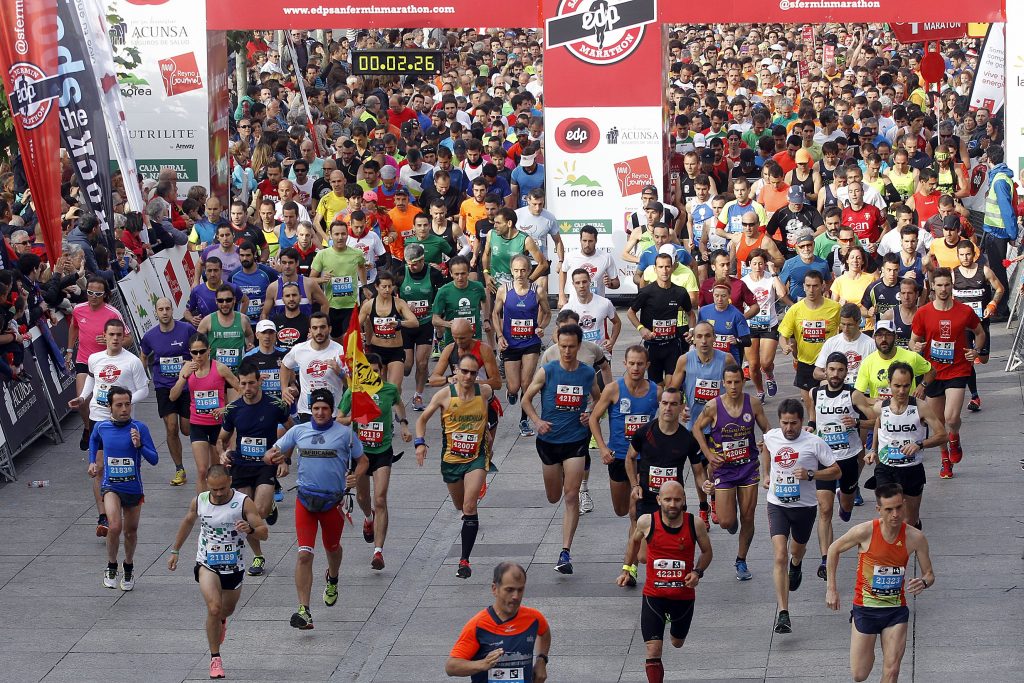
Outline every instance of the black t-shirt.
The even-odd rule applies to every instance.
[[[232,225],[236,245],[240,245],[244,241],[251,241],[258,251],[268,244],[267,243],[261,228],[250,223],[246,223],[245,227],[240,230],[236,227]],[[254,255],[258,258],[259,254]]]
[[[799,231],[806,229],[815,231],[824,224],[821,217],[815,208],[804,204],[799,212],[793,212],[787,204],[774,212],[766,227],[766,232],[779,248],[785,258],[789,258],[796,255],[795,247],[790,247]]]
[[[289,418],[289,408],[265,393],[258,403],[250,405],[241,397],[232,402],[224,412],[223,430],[235,432],[235,448],[231,459],[233,467],[246,468],[265,467],[262,456],[277,441],[277,426],[284,423]]]
[[[688,313],[692,308],[689,292],[685,288],[670,283],[669,287],[663,288],[656,282],[642,288],[629,306],[639,317],[642,324],[653,332],[659,338],[654,341],[669,341],[673,336],[680,337],[688,330],[688,317],[680,313]]]
[[[312,188],[311,197],[311,203],[313,206],[317,206],[322,198],[332,190],[329,180],[325,177],[322,177],[315,180]]]
[[[278,345],[284,349],[289,350],[296,345],[305,341],[308,339],[310,322],[308,316],[301,313],[297,316],[293,318],[286,317],[285,313],[281,313],[271,318],[277,327],[278,331]]]
[[[892,286],[887,285],[881,280],[875,281],[866,291],[860,303],[864,309],[868,309],[875,308],[875,312],[874,319],[876,323],[885,313],[891,309],[899,306],[900,282],[898,278],[896,284]]]
[[[346,165],[340,158],[336,160],[338,170],[342,171],[347,184],[354,184],[357,182],[358,174],[358,170],[360,166],[360,161],[357,155],[354,155],[351,161]]]
[[[675,432],[669,435],[662,432],[656,420],[643,425],[634,435],[630,443],[638,455],[637,466],[640,483],[643,489],[645,502],[654,503],[661,484],[670,479],[682,481],[683,469],[687,462],[694,464],[700,462],[702,453],[695,439],[685,425],[679,425]]]
[[[453,218],[458,216],[461,204],[461,194],[455,189],[450,187],[447,193],[443,195],[439,194],[435,188],[425,188],[420,197],[418,204],[422,210],[429,213],[430,204],[436,199],[440,199],[445,203],[446,209],[447,217]]]
[[[287,353],[286,349],[277,347],[270,353],[265,353],[257,347],[245,355],[245,360],[255,363],[261,374],[261,386],[264,393],[276,397],[281,396],[280,368],[279,360]]]

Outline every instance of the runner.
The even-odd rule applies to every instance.
[[[289,311],[284,295],[288,285],[296,285],[299,296],[297,307],[300,314],[308,317],[314,309],[328,312],[328,302],[322,288],[318,285],[316,280],[299,272],[301,256],[295,246],[281,251],[278,260],[280,275],[267,286],[261,316],[265,319],[273,319]]]
[[[854,303],[845,303],[840,307],[838,333],[828,339],[821,347],[814,365],[813,376],[814,380],[819,383],[826,380],[826,364],[833,353],[840,352],[847,360],[847,373],[844,384],[854,384],[860,365],[866,357],[875,351],[875,344],[871,336],[862,332],[861,307]]]
[[[314,390],[323,388],[340,395],[343,389],[341,368],[339,361],[345,351],[341,345],[329,338],[330,330],[327,313],[315,312],[310,318],[310,339],[294,346],[281,361],[282,397],[290,404],[294,405],[298,414],[297,421],[301,423],[310,421],[312,413],[312,394]],[[296,375],[298,379],[298,392],[295,387]]]
[[[444,284],[444,277],[438,269],[427,266],[422,244],[407,244],[404,249],[405,263],[404,273],[398,290],[400,298],[406,301],[419,323],[419,327],[402,334],[405,353],[404,375],[408,376],[415,368],[415,392],[411,403],[414,410],[422,411],[425,406],[422,395],[426,385],[431,348],[436,333],[432,320],[432,308],[437,292]]]
[[[484,284],[469,279],[470,267],[469,262],[459,255],[448,260],[448,271],[453,281],[444,285],[437,292],[432,305],[432,322],[435,328],[444,330],[443,344],[447,345],[452,342],[452,329],[453,321],[461,319],[470,323],[472,336],[476,339],[482,339],[485,331],[491,336],[491,314]]]
[[[156,301],[155,310],[158,324],[143,336],[141,344],[142,363],[150,368],[156,395],[158,415],[163,421],[165,428],[167,448],[175,467],[175,473],[170,483],[173,487],[183,485],[187,478],[182,459],[182,446],[179,434],[187,437],[190,433],[188,398],[181,396],[176,402],[169,399],[170,388],[174,385],[187,356],[186,346],[194,331],[192,326],[184,322],[174,320],[174,305],[169,298],[161,298]]]
[[[528,385],[535,373],[542,346],[544,330],[552,317],[547,295],[540,295],[532,288],[529,278],[531,268],[529,258],[523,254],[517,254],[511,258],[511,273],[512,281],[499,287],[494,299],[492,328],[497,331],[497,345],[501,352],[507,386],[506,399],[509,406],[515,405],[519,400],[522,388]],[[534,436],[534,431],[522,408],[519,426],[521,437]]]
[[[893,362],[899,361],[909,364],[913,369],[915,377],[911,388],[917,398],[923,398],[926,385],[934,380],[935,370],[929,362],[916,353],[897,346],[893,320],[882,320],[875,326],[874,337],[876,351],[865,358],[858,372],[855,384],[855,388],[873,400],[890,398],[892,394],[889,385],[888,369]]]
[[[969,306],[953,299],[953,278],[949,269],[937,268],[930,277],[934,300],[920,308],[915,315],[912,326],[911,348],[919,351],[935,368],[935,381],[928,384],[925,391],[930,409],[942,418],[950,442],[942,450],[942,462],[940,478],[948,479],[953,477],[953,465],[960,462],[964,455],[959,434],[964,395],[975,359],[988,346],[988,336],[979,318]],[[974,347],[969,346],[967,332],[974,334]]]
[[[419,325],[418,319],[407,303],[395,294],[395,276],[388,271],[382,270],[377,273],[377,295],[361,303],[359,317],[364,336],[368,343],[369,351],[381,357],[385,367],[385,374],[381,376],[395,386],[400,395],[405,366],[404,336],[414,334]]]
[[[573,574],[570,550],[580,517],[580,489],[588,459],[589,426],[588,395],[599,398],[594,369],[578,361],[578,352],[583,339],[583,330],[577,325],[562,325],[556,332],[560,358],[539,368],[521,400],[523,408],[536,427],[536,447],[542,463],[542,470],[547,498],[551,505],[563,501],[562,547],[554,570],[564,574]],[[532,404],[532,399],[541,393],[542,410],[539,416]]]
[[[328,562],[323,600],[326,606],[334,606],[339,599],[338,582],[342,558],[341,537],[345,519],[339,507],[344,496],[368,470],[368,462],[361,443],[352,429],[337,423],[333,418],[336,403],[333,392],[325,388],[316,388],[310,394],[311,421],[292,426],[264,456],[265,463],[278,465],[289,462],[293,448],[298,458],[296,479],[297,491],[295,510],[298,551],[295,570],[295,582],[299,606],[290,618],[290,626],[302,630],[313,629],[310,601],[313,578],[313,552],[318,525]]]
[[[904,349],[909,349],[913,318],[916,314],[924,290],[912,276],[901,278],[899,285],[899,303],[897,307],[891,309],[885,314],[885,318],[892,323],[895,336],[895,342],[898,347]]]
[[[822,558],[817,574],[820,578],[825,579],[825,555],[833,540],[832,517],[837,490],[840,502],[839,517],[844,522],[850,521],[853,507],[858,504],[860,472],[863,468],[864,444],[867,431],[872,427],[875,414],[870,403],[863,393],[853,388],[849,368],[849,355],[839,351],[832,351],[827,355],[824,371],[824,384],[811,389],[811,397],[815,407],[815,419],[808,424],[830,447],[840,467],[842,477],[837,481],[820,481],[815,484],[819,512],[817,532]]]
[[[371,396],[381,412],[373,422],[357,423],[356,429],[369,463],[365,477],[360,478],[356,485],[356,500],[364,514],[363,533],[364,541],[374,544],[370,567],[380,571],[384,568],[383,547],[389,524],[387,497],[392,466],[396,456],[393,451],[393,415],[397,414],[403,442],[412,441],[400,388],[389,381],[383,381],[381,389]],[[347,388],[338,407],[338,423],[351,425],[352,391]],[[385,366],[379,355],[370,352],[366,358],[374,371],[383,379]],[[372,479],[373,495],[371,504],[370,484]]]
[[[655,262],[657,277],[656,281],[640,290],[627,310],[628,321],[637,329],[649,354],[648,378],[660,385],[666,385],[666,378],[677,366],[679,360],[687,351],[689,345],[683,336],[693,329],[696,321],[691,292],[671,282],[670,277],[675,265],[673,257],[666,254],[659,254]]]
[[[539,611],[522,605],[527,576],[524,568],[516,563],[503,561],[494,568],[491,591],[495,599],[492,606],[474,615],[463,628],[445,664],[445,673],[449,676],[470,677],[471,683],[489,683],[493,681],[516,681],[542,683],[548,679],[547,670],[551,641],[551,633],[547,621]]]
[[[761,485],[768,490],[767,501],[769,527],[774,553],[774,585],[779,609],[774,629],[775,633],[786,634],[793,632],[789,611],[789,593],[798,589],[802,581],[802,562],[815,520],[816,504],[813,481],[834,481],[840,477],[841,471],[829,446],[819,437],[803,430],[804,416],[803,404],[797,399],[788,398],[782,401],[778,409],[779,427],[764,434],[764,446],[761,450],[762,472],[768,472]]]
[[[248,317],[234,310],[235,296],[230,285],[225,284],[217,288],[217,311],[206,316],[199,325],[196,331],[209,337],[211,357],[232,371],[238,368],[242,357],[254,344],[254,334]]]
[[[988,363],[991,344],[990,325],[991,319],[1004,295],[1005,289],[989,266],[978,264],[975,259],[976,251],[970,241],[962,241],[956,250],[960,265],[952,270],[953,280],[953,294],[956,300],[969,306],[981,321],[986,337],[984,346],[976,347],[972,336],[968,338],[968,343],[975,347],[977,353],[977,357],[971,368],[971,376],[968,382],[968,388],[972,394],[967,409],[973,413],[981,410],[981,400],[977,387],[977,374],[975,365]]]
[[[302,311],[302,288],[296,283],[286,283],[281,287],[282,293],[278,296],[284,306],[282,311],[271,316],[270,321],[274,323],[277,333],[277,344],[282,348],[289,350],[309,339],[310,316]]]
[[[923,462],[923,449],[940,445],[944,451],[947,437],[940,414],[934,411],[930,402],[921,401],[910,395],[914,371],[911,366],[900,361],[893,361],[888,370],[891,397],[882,402],[874,425],[876,438],[875,448],[867,451],[865,458],[867,465],[876,463],[873,480],[866,482],[865,487],[872,488],[895,482],[903,488],[906,506],[905,517],[908,524],[921,530],[920,510],[926,478]]]
[[[441,455],[441,472],[456,509],[462,513],[461,554],[456,576],[465,580],[471,576],[470,558],[479,528],[478,499],[485,483],[492,455],[492,442],[488,430],[487,405],[494,394],[491,386],[475,381],[482,365],[473,354],[465,354],[458,359],[456,376],[447,391],[442,390],[435,393],[417,422],[414,442],[418,466],[422,466],[426,458],[428,447],[424,437],[430,419],[435,412],[441,411],[442,442]]]
[[[121,591],[131,591],[134,587],[134,556],[137,544],[137,536],[142,504],[144,500],[141,467],[142,458],[155,466],[158,462],[158,455],[147,425],[132,418],[132,396],[130,390],[115,385],[109,391],[110,418],[96,424],[90,436],[88,473],[91,478],[101,478],[100,488],[109,525],[106,537],[107,563],[103,579],[103,586],[114,590],[119,584]],[[125,549],[122,577],[118,585],[118,554],[122,530]],[[104,463],[97,464],[97,454]]]
[[[252,242],[246,240],[239,245],[238,251],[241,264],[241,268],[229,277],[229,283],[237,286],[247,298],[247,306],[243,312],[248,318],[251,324],[255,326],[262,314],[268,288],[270,284],[279,278],[278,273],[269,266],[263,263],[257,263],[255,256],[256,250]]]
[[[243,359],[242,363],[251,362],[255,365],[260,374],[260,383],[262,392],[276,399],[281,399],[282,395],[281,376],[280,368],[282,359],[289,350],[276,345],[278,334],[277,328],[271,320],[261,320],[256,325],[256,346],[247,352]]]
[[[681,649],[689,632],[694,611],[695,589],[713,559],[711,542],[706,529],[695,523],[693,515],[685,511],[685,492],[681,483],[670,479],[661,488],[657,497],[658,509],[638,517],[635,530],[630,537],[623,571],[618,580],[619,585],[629,585],[630,579],[636,579],[626,568],[635,560],[635,549],[646,541],[647,555],[641,614],[641,629],[646,647],[645,669],[649,683],[663,683],[664,667],[662,660],[665,624],[669,623],[672,646]],[[695,562],[695,547],[700,547],[700,558]]]
[[[838,566],[841,554],[854,547],[858,547],[858,564],[851,617],[850,670],[854,681],[864,681],[870,676],[875,660],[875,640],[880,635],[883,658],[882,681],[898,681],[908,633],[909,611],[906,600],[906,593],[916,596],[935,583],[927,539],[922,532],[908,526],[905,520],[905,497],[900,484],[887,484],[876,489],[878,518],[855,526],[829,546],[828,557],[826,604],[831,610],[839,610],[840,604],[837,582]],[[915,555],[922,575],[906,581],[906,576],[911,555]]]
[[[201,520],[194,574],[207,608],[206,633],[211,655],[210,679],[226,678],[219,648],[226,638],[227,620],[233,613],[240,597],[245,568],[243,552],[247,538],[266,540],[270,531],[258,513],[255,504],[245,495],[231,488],[231,479],[223,465],[212,465],[208,474],[209,490],[201,493],[191,501],[188,511],[177,532],[167,564],[169,571],[176,571],[181,548],[190,536],[197,519]]]
[[[279,425],[291,426],[287,406],[272,394],[263,392],[262,384],[266,380],[256,362],[247,358],[240,366],[237,374],[241,396],[229,404],[225,410],[217,444],[220,464],[230,469],[232,487],[254,500],[259,516],[269,525],[275,525],[279,511],[274,501],[275,483],[288,474],[288,464],[269,465],[262,459],[270,447],[277,439]],[[259,539],[250,539],[254,557],[248,569],[249,576],[258,576],[264,574],[266,562]],[[269,333],[263,336],[272,338]]]
[[[227,403],[226,391],[227,387],[239,392],[238,380],[229,368],[211,358],[209,338],[204,334],[197,332],[188,341],[190,360],[184,362],[175,385],[169,389],[169,400],[176,401],[188,392],[190,404],[190,434],[191,450],[197,466],[196,490],[198,494],[208,490],[207,473],[211,463],[211,454],[216,444]]]
[[[528,254],[535,264],[528,276],[529,283],[536,283],[547,271],[549,265],[532,237],[517,228],[517,213],[511,209],[503,207],[496,212],[493,219],[493,228],[487,232],[482,251],[482,263],[484,280],[489,294],[492,298],[502,286],[511,285],[513,280],[511,265],[512,259],[517,255]]]
[[[617,268],[614,260],[608,252],[597,250],[598,233],[597,228],[591,225],[584,225],[579,229],[580,250],[565,255],[559,273],[559,284],[558,307],[561,308],[574,298],[577,291],[567,280],[575,277],[575,272],[580,269],[586,270],[591,281],[590,288],[592,293],[604,297],[606,289],[618,289],[620,285]]]
[[[109,390],[115,386],[123,387],[131,393],[133,405],[149,397],[148,381],[143,364],[139,359],[123,347],[125,336],[125,324],[120,318],[114,317],[106,321],[103,327],[105,350],[93,353],[88,356],[86,367],[87,374],[79,395],[68,402],[69,409],[76,410],[83,404],[88,405],[88,413],[93,421],[110,420]],[[97,537],[105,537],[108,532],[108,521],[104,506],[100,479],[93,478],[93,491],[98,513],[96,532]]]
[[[731,355],[738,365],[742,362],[743,349],[750,346],[750,331],[746,318],[737,308],[730,303],[730,284],[724,280],[715,284],[713,288],[713,303],[700,307],[697,316],[698,321],[707,321],[713,325],[715,332],[715,348]]]
[[[777,394],[778,386],[774,376],[775,360],[779,337],[778,330],[779,319],[776,304],[786,297],[785,289],[778,277],[772,275],[767,270],[769,259],[768,253],[761,249],[754,249],[747,256],[748,273],[741,280],[753,294],[758,305],[758,313],[747,319],[751,334],[750,345],[744,349],[750,377],[753,381],[758,398],[763,405],[766,397],[773,397]]]
[[[758,448],[764,444],[755,440],[755,423],[764,435],[770,428],[760,402],[752,402],[749,395],[743,391],[744,381],[742,370],[736,366],[725,369],[722,381],[726,390],[704,406],[693,425],[692,433],[709,463],[706,488],[713,488],[719,526],[734,535],[739,530],[738,553],[734,564],[737,581],[747,581],[753,578],[746,560],[755,529],[755,513],[758,495],[758,482],[769,473],[759,470]]]
[[[332,338],[336,341],[340,340],[348,328],[353,308],[358,305],[361,291],[365,288],[368,266],[361,250],[350,246],[348,242],[348,226],[340,221],[335,221],[330,225],[332,243],[330,248],[318,251],[311,265],[310,276],[326,285],[326,292],[331,333]]]
[[[814,378],[814,366],[824,342],[834,335],[838,327],[840,307],[838,303],[824,297],[824,285],[821,273],[811,269],[804,276],[803,283],[806,296],[788,310],[779,326],[780,344],[785,355],[794,355],[796,372],[794,386],[800,389],[802,399],[809,412],[814,410],[810,399],[810,389],[819,384]]]
[[[583,331],[584,340],[597,344],[604,349],[606,359],[610,362],[614,348],[622,329],[621,320],[614,306],[608,298],[594,292],[591,274],[587,269],[580,267],[571,272],[573,295],[561,306],[562,310],[572,310],[579,314],[580,326]],[[602,367],[601,382],[609,383],[613,380],[609,364]]]
[[[526,206],[516,210],[517,218],[517,226],[519,230],[529,235],[535,242],[545,260],[548,265],[548,273],[552,271],[552,262],[560,265],[564,258],[564,246],[555,216],[545,209],[545,193],[543,188],[533,188],[526,196]],[[542,292],[548,292],[548,274],[544,274],[536,280],[537,291]],[[554,259],[549,258],[548,247],[549,236],[554,245]]]

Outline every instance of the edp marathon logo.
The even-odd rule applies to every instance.
[[[56,98],[59,94],[59,76],[47,76],[41,68],[34,64],[26,62],[12,64],[9,70],[9,76],[12,87],[10,98],[11,112],[21,117],[21,124],[25,130],[31,130],[41,125],[47,118]]]
[[[592,151],[597,145],[600,139],[600,130],[595,122],[587,118],[578,117],[563,120],[556,126],[555,135],[557,145],[562,151],[572,154],[582,154]]]
[[[547,21],[546,31],[549,49],[563,45],[572,55],[585,62],[597,65],[613,64],[629,56],[639,45],[643,37],[646,25],[656,21],[656,0],[561,0],[557,10],[557,15]]]

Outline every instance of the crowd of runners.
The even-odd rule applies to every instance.
[[[245,577],[266,573],[265,542],[283,506],[294,507],[296,544],[294,628],[313,629],[313,562],[318,535],[328,562],[321,600],[336,606],[343,583],[341,540],[347,501],[359,508],[371,569],[384,572],[393,466],[408,441],[419,466],[438,468],[461,518],[459,578],[471,577],[473,545],[487,518],[485,497],[499,420],[512,420],[519,435],[507,458],[537,457],[548,502],[562,507],[562,540],[553,570],[571,576],[576,528],[595,505],[589,484],[593,468],[606,468],[612,510],[622,519],[624,561],[617,585],[640,589],[647,680],[660,683],[666,625],[674,648],[684,646],[702,580],[771,581],[777,606],[774,633],[792,633],[789,596],[802,587],[808,544],[818,535],[810,564],[827,606],[839,610],[838,556],[856,547],[860,553],[851,607],[851,672],[856,681],[868,677],[880,635],[885,680],[896,680],[907,638],[908,600],[936,581],[923,532],[928,475],[948,480],[971,449],[961,438],[961,410],[982,410],[976,367],[990,358],[989,323],[1006,310],[1006,248],[1018,237],[1013,172],[1004,164],[999,120],[966,105],[975,54],[966,43],[945,45],[949,77],[937,94],[922,88],[919,53],[888,42],[879,26],[835,27],[805,46],[798,27],[717,25],[670,31],[671,176],[664,187],[646,186],[622,253],[593,227],[582,227],[571,249],[544,203],[542,61],[531,32],[444,33],[455,62],[434,81],[367,81],[347,73],[349,50],[389,41],[425,45],[440,38],[432,32],[337,36],[326,46],[293,31],[307,63],[295,65],[320,124],[313,131],[292,125],[280,145],[271,145],[293,88],[275,56],[262,64],[235,114],[235,193],[227,210],[199,187],[178,203],[173,171],[149,188],[145,226],[186,235],[199,263],[184,318],[176,321],[171,300],[156,302],[158,324],[137,341],[110,300],[110,279],[92,273],[73,313],[68,358],[77,374],[82,437],[107,554],[103,585],[128,592],[137,586],[133,561],[143,497],[143,461],[157,465],[156,435],[174,463],[170,483],[197,491],[170,546],[169,570],[185,551],[206,605],[211,678],[225,677],[221,647]],[[552,637],[543,614],[522,605],[527,572],[511,562],[493,569],[494,604],[466,624],[445,667],[448,674],[483,681],[545,680]],[[372,397],[381,415],[361,423],[355,410],[344,334],[355,325],[381,386]],[[756,576],[747,564],[758,515],[766,515],[773,556],[772,577]],[[132,412],[153,390],[164,429],[159,436]],[[873,496],[879,518],[850,526],[852,510]],[[627,272],[640,292],[613,305]],[[25,258],[19,272],[34,283],[40,264]],[[793,363],[792,387],[779,380],[776,368]],[[201,526],[194,563],[189,538],[197,520]],[[627,324],[635,329],[636,343],[620,343]]]

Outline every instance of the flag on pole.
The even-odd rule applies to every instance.
[[[298,66],[298,58],[293,45],[290,40],[287,43],[295,73],[295,77],[306,114],[308,131],[316,149],[316,153],[318,157],[324,157],[325,155],[321,150],[318,137],[316,133],[302,75],[299,71]]]
[[[365,424],[380,416],[381,411],[372,397],[384,387],[381,377],[373,370],[364,353],[359,323],[359,308],[354,307],[349,327],[344,336],[345,358],[349,373],[349,386],[352,396],[351,416],[355,422]]]

